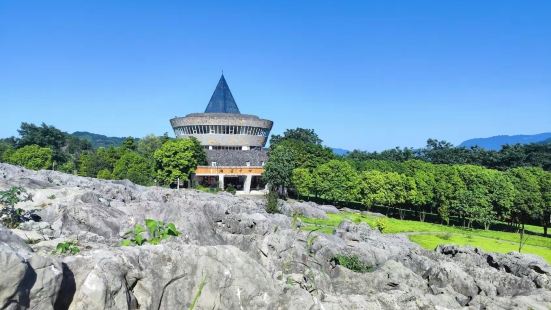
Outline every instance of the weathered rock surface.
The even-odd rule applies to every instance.
[[[333,235],[303,232],[292,227],[294,214],[323,218],[329,213],[340,212],[334,207],[291,201],[281,203],[282,214],[265,213],[263,198],[238,197],[227,194],[210,194],[189,190],[175,190],[141,187],[126,181],[104,181],[48,171],[35,172],[0,163],[0,189],[22,185],[32,194],[33,200],[16,205],[26,210],[39,209],[40,222],[26,222],[17,229],[0,228],[0,309],[187,309],[197,296],[196,309],[538,309],[549,309],[551,305],[551,267],[536,257],[512,253],[508,255],[485,253],[476,249],[442,246],[431,252],[423,250],[404,237],[382,234],[366,225],[343,221]],[[121,236],[137,223],[142,223],[146,217],[174,223],[182,233],[157,245],[120,247]],[[366,273],[358,273],[334,264],[333,257],[338,254],[354,254],[374,269]],[[52,253],[58,242],[75,239],[81,251],[78,255],[61,256]]]

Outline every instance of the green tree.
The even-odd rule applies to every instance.
[[[291,182],[299,197],[301,196],[306,197],[310,196],[313,188],[314,183],[313,181],[313,177],[309,170],[305,168],[297,168],[292,171]]]
[[[15,165],[23,166],[29,169],[39,170],[40,169],[47,169],[51,167],[52,163],[52,149],[45,147],[41,147],[37,145],[28,145],[14,151],[8,158],[8,162]]]
[[[511,169],[507,172],[515,189],[514,208],[513,215],[522,226],[523,231],[524,229],[524,224],[530,219],[539,218],[543,212],[543,201],[537,175],[531,168],[519,167]]]
[[[188,180],[190,176],[195,170],[198,164],[205,160],[206,156],[202,147],[196,139],[184,138],[186,139],[178,139],[166,142],[154,154],[156,177],[160,184],[169,185],[174,184],[178,178],[183,181]]]
[[[152,134],[150,134],[139,140],[137,144],[137,152],[148,158],[153,158],[153,153],[157,150],[162,146],[164,142],[169,141],[163,136],[159,137]]]
[[[294,159],[295,158],[293,151],[282,146],[277,146],[269,151],[269,158],[265,165],[264,170],[263,177],[266,183],[268,183],[271,191],[277,191],[282,196],[287,196],[287,189],[292,185],[291,176],[294,169],[298,167]]]
[[[354,168],[345,161],[337,160],[333,160],[321,165],[315,169],[313,173],[314,187],[316,192],[319,196],[332,202],[347,201],[358,201],[359,185],[359,178]]]
[[[295,128],[297,129],[288,129],[284,132],[283,136],[279,135],[272,135],[270,141],[270,145],[275,147],[279,143],[287,140],[291,140],[308,144],[321,145],[322,141],[313,129]]]
[[[392,172],[383,172],[375,170],[368,170],[360,173],[359,194],[360,202],[367,207],[370,208],[377,205],[390,207],[396,205],[396,198],[390,184],[394,182],[389,182],[389,178],[394,178],[395,180],[399,178],[399,174]]]
[[[113,178],[112,174],[109,170],[105,169],[103,169],[98,172],[97,177],[99,179],[109,180]]]
[[[460,209],[461,198],[466,188],[456,168],[449,165],[435,165],[435,177],[434,198],[437,208],[437,210],[441,220],[447,224],[449,224],[451,212]]]
[[[153,185],[153,176],[154,172],[153,165],[152,161],[151,161],[137,153],[128,151],[116,162],[112,175],[113,178],[118,179],[127,179],[135,183],[142,185]],[[98,172],[98,178],[101,172],[106,170],[102,170]],[[101,176],[107,176],[106,174]]]

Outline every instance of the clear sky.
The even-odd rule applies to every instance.
[[[380,150],[397,146],[423,146],[429,136],[457,144],[468,138],[507,134],[530,134],[551,131],[551,1],[508,0],[358,1],[171,1],[54,1],[0,0],[0,137],[14,135],[21,122],[47,123],[69,132],[80,130],[115,136],[143,136],[150,133],[172,133],[168,120],[174,116],[203,111],[223,70],[241,112],[274,120],[273,134],[297,127],[314,128],[328,146],[350,149]]]

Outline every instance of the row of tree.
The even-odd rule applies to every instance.
[[[551,211],[551,173],[540,167],[518,167],[501,170],[487,168],[481,165],[463,164],[442,164],[435,158],[444,158],[445,150],[437,156],[433,153],[432,160],[420,160],[417,156],[392,158],[393,160],[383,159],[370,153],[362,153],[356,152],[343,157],[334,156],[327,147],[322,146],[319,138],[312,130],[298,129],[286,131],[283,136],[276,136],[270,148],[270,157],[266,165],[265,177],[275,190],[285,197],[288,189],[304,198],[317,197],[334,202],[359,202],[367,207],[380,206],[392,207],[402,211],[415,212],[422,221],[428,213],[437,214],[442,221],[449,224],[450,218],[459,218],[469,227],[475,223],[486,228],[497,221],[522,224],[535,221],[547,228]],[[398,154],[404,150],[394,150],[384,154]],[[448,149],[437,146],[429,149]],[[429,141],[430,144],[441,142]]]
[[[140,139],[128,138],[119,146],[103,147],[92,149],[89,142],[72,136],[53,127],[43,124],[39,126],[23,123],[19,131],[20,137],[0,140],[0,161],[22,166],[32,169],[52,169],[83,176],[106,179],[128,179],[135,183],[143,185],[172,185],[179,179],[183,182],[187,181],[197,165],[206,163],[206,154],[196,139],[170,139],[167,135],[159,136],[150,135]]]
[[[551,171],[551,143],[540,143],[508,145],[503,146],[499,151],[489,150],[475,146],[470,148],[460,147],[453,146],[451,143],[434,139],[428,139],[425,147],[420,149],[406,148],[396,148],[379,152],[367,152],[355,150],[347,154],[345,157],[359,167],[366,160],[374,159],[401,162],[416,159],[436,164],[466,164],[477,165],[500,170],[505,170],[517,167],[540,167],[547,171]]]

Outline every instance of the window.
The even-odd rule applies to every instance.
[[[217,162],[213,161],[212,163],[211,161],[211,166],[214,167],[215,167],[217,166]]]
[[[209,132],[210,134],[214,134],[215,132],[215,126],[211,125],[209,127]]]
[[[250,161],[246,161],[246,166],[250,166]]]

